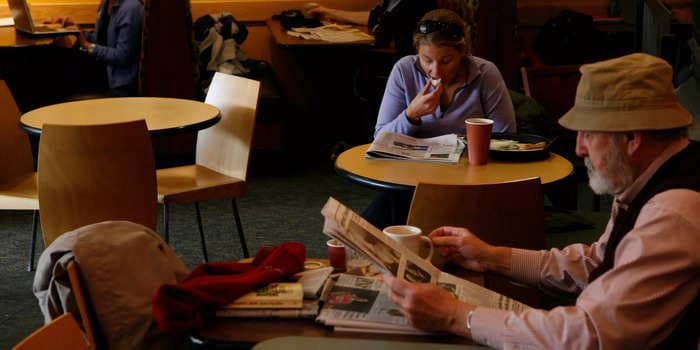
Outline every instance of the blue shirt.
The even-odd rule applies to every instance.
[[[110,17],[107,13],[107,0],[104,0],[98,9],[98,15],[94,32],[86,33],[86,40],[96,44],[92,55],[106,63],[109,87],[114,88],[125,86],[137,82],[140,54],[143,16],[144,12],[143,5],[140,0],[117,0],[113,5]],[[97,34],[100,30],[104,30],[103,26],[106,26],[106,42],[98,42]]]
[[[468,67],[468,74],[465,84],[457,89],[450,105],[444,111],[439,105],[434,114],[423,116],[421,125],[415,125],[409,122],[405,113],[406,108],[427,83],[428,78],[419,67],[418,55],[411,55],[402,58],[395,64],[389,77],[383,99],[380,108],[375,129],[375,138],[383,131],[389,131],[422,138],[431,137],[452,133],[465,134],[465,119],[476,116],[494,119],[493,132],[516,132],[516,119],[509,93],[500,73],[494,64],[481,58],[471,56],[466,60]]]

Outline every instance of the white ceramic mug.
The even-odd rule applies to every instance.
[[[427,256],[424,259],[430,260],[433,254],[433,245],[431,240],[427,237],[422,235],[422,230],[418,227],[407,225],[395,225],[384,228],[383,233],[392,239],[400,243],[416,254],[420,256],[421,248],[426,242],[429,247],[429,251]]]

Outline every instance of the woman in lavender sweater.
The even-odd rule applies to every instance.
[[[454,12],[443,8],[426,13],[418,24],[413,40],[418,54],[404,57],[395,64],[389,78],[379,112],[374,137],[385,131],[389,131],[417,137],[431,137],[451,133],[464,134],[465,127],[464,120],[469,117],[478,116],[494,119],[493,132],[516,132],[515,115],[507,88],[497,67],[491,62],[469,55],[470,42],[466,23]]]

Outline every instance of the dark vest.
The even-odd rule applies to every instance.
[[[652,177],[647,184],[630,204],[627,210],[619,209],[605,252],[603,262],[595,269],[591,273],[589,280],[591,282],[613,267],[615,250],[622,239],[633,227],[642,208],[652,197],[659,193],[672,189],[689,189],[700,193],[700,143],[692,141],[687,147],[664,163]],[[673,333],[658,346],[659,349],[696,349],[700,335],[700,295],[698,295],[685,312],[683,317]]]

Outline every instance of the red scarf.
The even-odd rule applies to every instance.
[[[257,287],[285,279],[298,272],[302,271],[305,258],[305,246],[299,243],[283,243],[271,249],[265,247],[259,251],[251,263],[224,262],[200,264],[181,282],[175,285],[165,284],[158,289],[152,299],[152,308],[153,316],[160,329],[165,332],[189,331],[201,328],[203,321],[203,312],[212,310],[230,303],[234,300]]]

